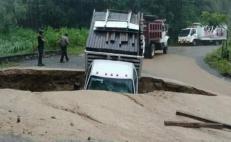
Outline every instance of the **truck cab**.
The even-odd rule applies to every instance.
[[[179,34],[178,39],[178,43],[183,44],[189,44],[193,43],[191,44],[196,45],[197,33],[198,35],[197,30],[197,28],[184,28],[186,29],[182,29]]]
[[[85,89],[88,90],[103,90],[107,91],[118,92],[134,94],[138,93],[138,75],[135,67],[133,63],[119,61],[103,60],[94,60],[90,66],[87,72],[87,78],[85,84]]]

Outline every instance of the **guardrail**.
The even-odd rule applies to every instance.
[[[0,63],[11,62],[17,62],[23,60],[27,60],[36,59],[38,57],[38,53],[30,53],[28,54],[21,54],[9,56],[6,56],[0,57]],[[58,54],[61,52],[58,50],[54,50],[56,51],[45,51],[44,56],[45,54],[45,57],[49,56],[53,56]]]

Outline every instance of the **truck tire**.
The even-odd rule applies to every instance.
[[[216,42],[215,40],[215,45],[217,45],[217,46],[222,44],[222,42],[217,40]]]
[[[197,46],[198,42],[197,44],[197,40],[193,40],[192,44],[193,46]]]
[[[151,44],[148,46],[146,46],[145,53],[145,58],[149,58],[150,59],[154,57],[153,54],[155,55],[155,44]]]
[[[166,45],[163,49],[163,54],[167,54],[168,48]]]
[[[150,48],[151,46],[151,57],[152,59],[155,55],[155,50],[156,48],[154,43],[152,44],[151,44]]]

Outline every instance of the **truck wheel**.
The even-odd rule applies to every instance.
[[[163,53],[163,54],[167,54],[168,49],[167,45],[165,48],[164,46]]]
[[[155,55],[155,44],[151,44],[151,57],[152,59]]]
[[[217,46],[221,44],[221,42],[219,41],[215,41],[215,45],[217,45]]]
[[[145,58],[149,58],[150,59],[154,57],[155,55],[155,44],[150,44],[150,45],[145,47],[145,55],[144,53]]]
[[[193,40],[192,44],[193,46],[197,46],[197,41],[195,40]]]

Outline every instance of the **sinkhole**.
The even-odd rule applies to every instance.
[[[80,70],[62,70],[42,69],[9,69],[5,70],[0,70],[0,89],[13,89],[29,91],[36,92],[59,91],[69,91],[80,90],[84,88],[85,78],[85,72]],[[198,94],[212,96],[216,96],[215,94],[202,90],[193,87],[175,83],[171,82],[167,82],[161,79],[150,77],[141,77],[139,81],[139,93],[142,94],[160,90],[165,91],[184,93],[193,94]]]

